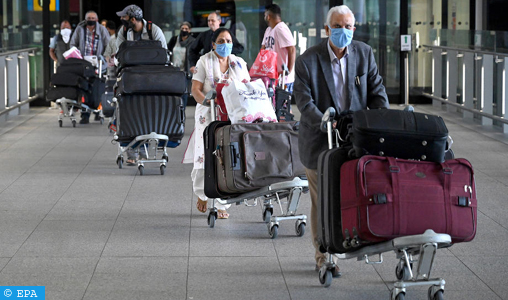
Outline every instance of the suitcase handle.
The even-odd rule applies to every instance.
[[[231,166],[233,170],[240,170],[240,165],[238,156],[239,152],[238,142],[232,142],[229,147],[230,147],[230,156]]]

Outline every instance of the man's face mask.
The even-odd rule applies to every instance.
[[[331,28],[331,33],[330,38],[332,42],[336,47],[340,48],[344,48],[350,44],[352,40],[353,34],[353,30],[351,30],[344,28]]]
[[[67,43],[69,42],[70,37],[72,30],[67,28],[62,28],[64,29],[61,29],[60,33],[64,42]]]
[[[87,26],[94,26],[96,23],[96,21],[94,20],[87,20],[86,22]]]

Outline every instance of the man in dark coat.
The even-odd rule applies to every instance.
[[[328,107],[333,107],[339,112],[350,110],[354,111],[369,108],[387,108],[389,105],[383,81],[378,71],[371,47],[362,42],[352,41],[355,21],[353,13],[346,5],[331,8],[327,15],[326,32],[329,38],[319,44],[308,49],[296,59],[295,70],[294,98],[301,114],[301,124],[299,132],[299,148],[300,158],[306,169],[311,197],[311,232],[315,249],[316,271],[326,261],[326,256],[318,250],[317,231],[317,163],[319,154],[328,148],[327,135],[320,131],[320,125],[323,114]],[[337,266],[335,274],[339,274]]]

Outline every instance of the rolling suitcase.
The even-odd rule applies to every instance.
[[[320,246],[320,251],[324,253],[344,253],[355,250],[344,244],[344,239],[342,233],[341,210],[341,198],[340,194],[341,190],[340,175],[341,166],[346,162],[352,160],[349,155],[350,151],[353,147],[347,147],[343,148],[334,148],[322,152],[318,158],[318,168],[317,172],[318,180],[318,203],[317,207],[318,215],[318,242]]]
[[[168,94],[182,96],[186,91],[186,87],[187,83],[185,73],[171,66],[136,66],[123,68],[118,77],[116,94]]]
[[[214,121],[208,125],[205,129],[203,134],[204,142],[204,154],[205,158],[204,162],[205,166],[205,170],[204,191],[206,196],[210,198],[225,198],[237,195],[237,193],[227,193],[221,192],[218,187],[217,168],[217,163],[215,137],[218,128],[232,124],[228,121]]]
[[[115,106],[113,106],[114,88],[114,84],[116,83],[116,79],[112,79],[114,80],[107,80],[105,84],[105,91],[101,96],[101,102],[103,115],[106,117],[113,117],[115,108]]]
[[[271,185],[273,183],[291,180],[296,176],[305,174],[304,168],[300,161],[298,151],[298,125],[295,121],[285,123],[256,123],[234,124],[222,127],[216,131],[217,171],[218,187],[222,192],[231,193],[242,193]]]
[[[471,164],[465,159],[452,159],[442,163],[408,160],[368,155],[358,159],[344,163],[341,169],[341,211],[342,233],[347,244],[353,247],[390,240],[397,237],[424,233],[428,228],[438,233],[450,234],[453,243],[471,241],[476,234],[477,214],[477,204],[474,174]]]
[[[367,110],[355,111],[353,119],[353,144],[357,157],[367,154],[394,157],[406,159],[412,159],[436,162],[443,162],[445,154],[448,131],[442,117],[426,114],[407,111],[383,109],[375,109],[373,110]]]
[[[165,65],[168,61],[168,54],[167,49],[163,48],[159,40],[141,40],[139,41],[124,41],[120,46],[116,55],[116,57],[119,63],[118,65],[119,69],[129,66],[144,65]]]
[[[96,110],[101,102],[102,95],[104,94],[105,90],[105,82],[104,78],[94,77],[90,79],[90,89],[88,93],[86,93],[85,100],[85,104],[91,108]]]
[[[177,147],[184,135],[185,111],[181,97],[169,95],[122,95],[117,97],[116,117],[118,142],[131,142],[136,136],[148,134],[152,132],[168,136],[170,142],[174,142]]]
[[[76,74],[72,73],[55,73],[51,78],[51,85],[58,86],[77,87],[83,90],[89,90],[89,85],[88,81],[84,78]]]

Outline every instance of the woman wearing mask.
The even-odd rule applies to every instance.
[[[193,163],[194,165],[191,175],[194,192],[198,198],[197,209],[201,212],[205,213],[207,209],[207,198],[204,193],[204,152],[203,131],[211,122],[210,107],[203,105],[205,95],[211,90],[215,89],[217,84],[222,83],[226,83],[233,79],[244,81],[250,81],[250,77],[248,71],[245,61],[241,58],[237,57],[231,53],[233,45],[232,36],[229,30],[225,28],[219,28],[213,33],[212,40],[213,50],[205,54],[201,57],[196,65],[196,69],[192,79],[192,93],[197,103],[195,113],[195,128],[188,145],[183,163]],[[227,219],[229,215],[226,210],[229,206],[217,204],[218,214],[218,219]]]
[[[185,72],[189,72],[189,67],[188,55],[187,55],[189,47],[195,39],[195,38],[190,35],[191,31],[191,23],[184,21],[180,26],[180,34],[171,38],[167,46],[168,50],[172,52],[171,59],[174,66]],[[182,97],[184,104],[185,108],[187,104],[188,93],[185,93]],[[189,78],[187,86],[191,83]]]

